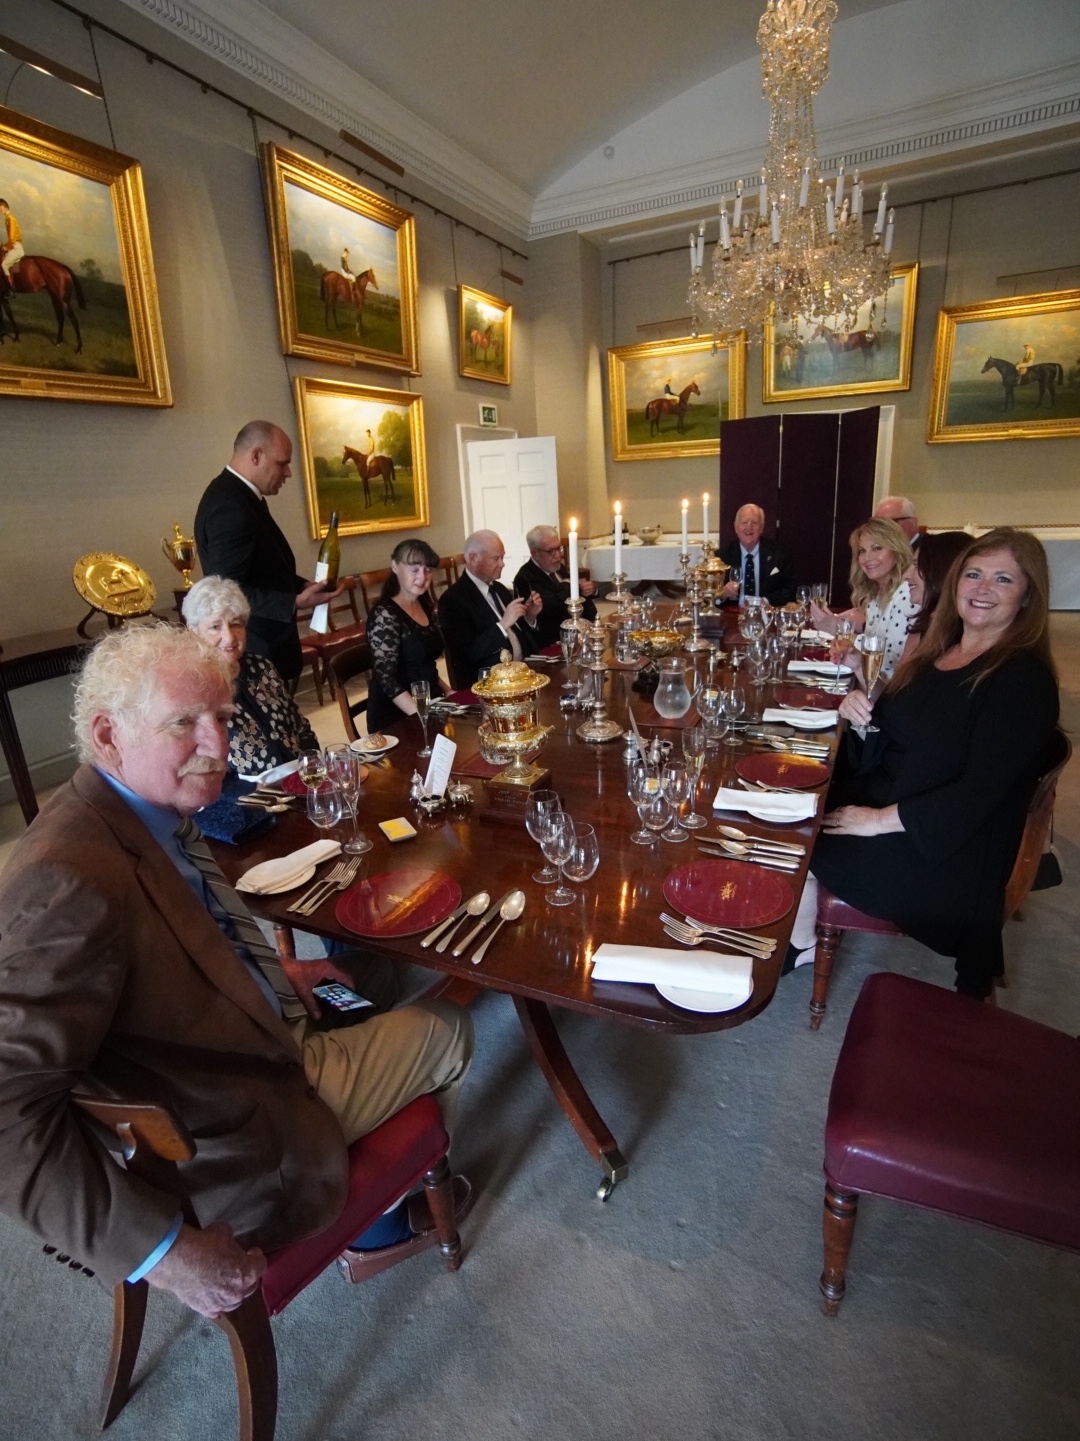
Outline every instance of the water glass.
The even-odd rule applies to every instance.
[[[702,721],[708,749],[716,749],[727,730],[727,721],[722,705],[723,689],[714,685],[706,685],[701,688],[697,698],[697,708]]]
[[[573,845],[570,853],[563,865],[563,874],[571,880],[581,883],[592,877],[598,868],[600,856],[598,840],[593,826],[585,824],[575,824]]]
[[[326,753],[327,769],[327,779],[335,785],[342,799],[344,812],[352,819],[352,837],[343,844],[342,849],[347,853],[357,855],[365,853],[372,848],[372,842],[358,827],[358,808],[362,768],[359,756],[347,745],[337,745],[328,748]]]
[[[345,802],[340,792],[335,785],[324,777],[318,784],[309,788],[306,801],[307,817],[320,830],[330,830],[341,821],[345,808]]]
[[[428,742],[428,715],[430,703],[430,683],[426,681],[418,681],[412,683],[410,687],[411,694],[416,704],[416,714],[421,723],[423,734],[423,748],[417,752],[418,757],[427,758],[431,756],[432,752]]]
[[[672,821],[672,806],[662,789],[658,786],[657,790],[650,796],[645,805],[642,816],[644,826],[651,836],[658,836],[666,831]]]
[[[530,792],[527,800],[525,813],[526,827],[530,836],[541,845],[546,831],[551,828],[553,816],[561,813],[562,803],[558,793],[550,789],[539,789]],[[532,875],[531,879],[541,885],[554,884],[559,878],[558,871],[552,866],[545,866],[536,870]]]
[[[686,727],[682,733],[682,747],[685,765],[690,781],[690,813],[680,821],[684,828],[694,830],[707,826],[707,818],[697,814],[695,809],[696,797],[705,758],[708,741],[704,726]]]
[[[558,886],[546,894],[547,903],[554,906],[567,906],[576,899],[575,894],[563,882],[563,867],[572,854],[576,833],[574,823],[570,816],[561,811],[554,815],[541,841],[541,847],[545,860],[558,868],[557,872]]]
[[[629,768],[628,781],[628,795],[638,811],[640,829],[630,834],[631,842],[638,845],[653,846],[653,837],[649,830],[645,829],[645,810],[651,800],[660,790],[659,774],[657,770],[641,763],[636,763]]]
[[[662,790],[672,809],[672,825],[662,833],[662,838],[670,843],[683,843],[689,839],[688,833],[680,824],[680,808],[690,797],[690,779],[686,766],[680,763],[670,762],[663,767],[661,775],[661,784]]]

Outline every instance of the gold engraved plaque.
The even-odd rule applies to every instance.
[[[82,556],[73,567],[72,579],[78,594],[91,606],[107,615],[124,618],[143,615],[150,611],[156,600],[156,590],[150,577],[140,566],[125,558],[110,552],[94,552]]]

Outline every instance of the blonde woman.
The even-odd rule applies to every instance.
[[[911,547],[900,527],[893,520],[873,518],[852,532],[850,539],[852,558],[850,580],[853,608],[844,614],[853,621],[857,631],[871,629],[885,635],[886,647],[881,676],[888,680],[898,664],[906,643],[910,624],[918,610],[904,575],[913,562]],[[839,616],[815,604],[811,609],[814,622],[819,629],[833,633]]]

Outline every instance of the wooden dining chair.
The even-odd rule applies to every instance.
[[[1074,1036],[917,979],[886,972],[868,977],[853,1008],[832,1080],[825,1134],[824,1269],[819,1283],[826,1314],[835,1316],[845,1292],[845,1278],[860,1196],[870,1195],[929,1209],[1070,1250],[1080,1250],[1080,1044]],[[1004,1298],[1015,1278],[1005,1275],[1001,1291]],[[978,1264],[986,1264],[994,1248],[986,1247]]]
[[[360,573],[357,578],[360,588],[365,615],[370,615],[371,608],[380,596],[382,588],[392,572],[387,568]]]
[[[1015,915],[1030,892],[1050,833],[1058,780],[1072,753],[1071,741],[1059,730],[1053,738],[1045,769],[1038,781],[1030,803],[1020,845],[1007,886],[1002,924]],[[810,1003],[810,1027],[818,1030],[826,1010],[827,998],[837,949],[845,931],[890,935],[904,934],[892,921],[871,916],[846,903],[822,886],[818,898],[812,997]]]
[[[367,688],[361,698],[352,701],[349,694],[349,683],[361,677],[369,684],[373,661],[370,645],[366,641],[351,645],[333,655],[329,664],[345,732],[350,742],[360,739],[355,718],[367,709],[368,701]]]
[[[366,637],[366,620],[362,618],[357,607],[356,594],[358,578],[354,576],[341,577],[340,583],[344,588],[342,595],[328,605],[327,619],[329,628],[326,632],[312,631],[309,627],[301,632],[301,648],[305,655],[310,652],[313,658],[312,664],[319,704],[323,705],[322,684],[327,683],[332,696],[335,692],[333,673],[330,666],[332,657]],[[313,607],[298,613],[298,617],[310,622]]]
[[[431,595],[436,598],[456,580],[456,576],[453,557],[444,556],[439,558],[438,567],[432,576],[431,587]]]
[[[453,577],[455,583],[465,572],[466,566],[464,553],[458,553],[449,558],[452,569]]]
[[[349,1184],[346,1202],[334,1224],[316,1235],[267,1254],[267,1266],[258,1288],[235,1309],[214,1320],[230,1341],[238,1388],[240,1441],[273,1441],[277,1408],[277,1360],[269,1318],[278,1314],[334,1261],[349,1280],[348,1251],[350,1243],[422,1179],[439,1248],[450,1272],[459,1269],[462,1248],[454,1217],[455,1204],[447,1156],[449,1143],[435,1098],[422,1095],[348,1148]],[[176,1165],[195,1156],[196,1144],[187,1129],[163,1106],[72,1094],[73,1104],[119,1140],[127,1169],[158,1188],[176,1195],[188,1224],[197,1226]],[[113,1338],[102,1397],[102,1429],[109,1426],[126,1404],[143,1329],[149,1286],[145,1280],[115,1286]]]

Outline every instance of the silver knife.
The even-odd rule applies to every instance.
[[[469,933],[453,949],[451,953],[454,957],[460,956],[468,947],[485,926],[497,915],[503,904],[513,892],[516,886],[492,904]]]
[[[779,855],[767,855],[763,853],[745,856],[738,856],[722,850],[714,850],[704,847],[704,853],[712,858],[725,859],[739,863],[758,864],[766,868],[783,871],[790,874],[798,870],[800,862],[794,856],[789,859]]]
[[[442,934],[444,930],[463,915],[467,908],[467,902],[462,902],[448,917],[433,928],[420,942],[421,948],[428,948]]]

